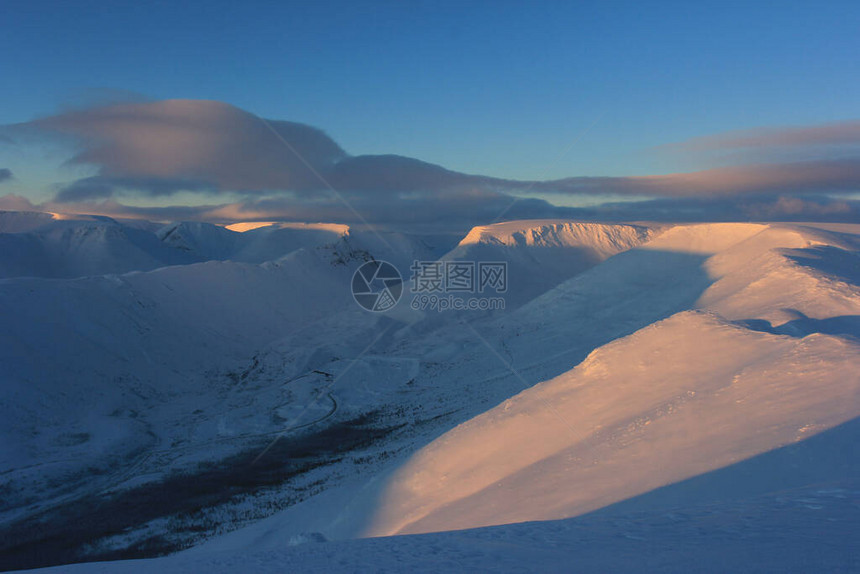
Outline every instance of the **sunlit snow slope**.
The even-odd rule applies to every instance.
[[[589,330],[589,320],[625,321],[624,310],[630,298],[642,307],[696,296],[692,311],[682,311],[599,348],[575,368],[526,391],[450,431],[417,453],[391,480],[368,534],[376,535],[437,531],[523,521],[571,517],[802,439],[860,415],[860,298],[857,277],[856,237],[794,227],[741,224],[678,226],[564,284],[520,310],[507,324],[546,325],[549,330],[534,337],[564,349],[563,330],[572,325]],[[513,370],[535,341],[526,338],[514,352]],[[581,311],[583,305],[599,306],[601,315]],[[698,280],[686,266],[701,269]]]

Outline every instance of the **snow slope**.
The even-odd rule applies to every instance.
[[[344,315],[367,318],[348,293],[353,270],[371,256],[360,244],[368,244],[388,258],[434,258],[449,248],[445,238],[360,232],[350,235],[348,227],[326,224],[280,224],[238,233],[209,224],[183,223],[141,230],[162,249],[207,262],[162,267],[149,271],[60,279],[21,277],[0,280],[0,355],[2,394],[0,405],[0,463],[3,493],[0,520],[10,521],[90,493],[161,478],[179,468],[226,457],[259,442],[266,433],[275,433],[312,398],[318,381],[312,377],[283,389],[285,380],[304,375],[321,355],[307,344],[315,325],[331,316],[337,325],[344,325]],[[100,250],[118,254],[127,244],[125,237],[139,228],[108,220],[85,218],[61,219],[31,214],[6,219],[21,227],[49,235],[86,233],[94,229],[100,233],[97,245],[77,245],[82,261],[91,268],[125,265],[148,267],[126,256],[98,260]],[[250,384],[249,375],[261,376],[257,365],[269,345],[291,334],[300,342],[294,373],[279,356],[277,370],[265,389]],[[42,253],[26,263],[31,271],[43,264],[46,275],[56,275],[60,268]],[[63,269],[84,269],[65,250]],[[20,239],[27,234],[8,233],[0,238]],[[12,248],[5,260],[22,253]],[[239,260],[264,261],[258,265]]]
[[[390,314],[370,315],[355,307],[344,288],[357,264],[369,255],[403,264],[444,254],[450,237],[354,231],[323,250],[305,247],[273,263],[208,262],[116,276],[70,280],[14,279],[0,282],[0,310],[17,328],[0,333],[0,364],[4,364],[4,413],[5,459],[20,513],[33,511],[31,482],[44,499],[64,493],[41,482],[115,454],[123,471],[93,480],[101,490],[156,480],[172,469],[189,470],[189,461],[223,459],[276,433],[289,445],[355,420],[373,420],[379,433],[298,477],[211,512],[191,525],[199,532],[228,532],[190,550],[155,562],[91,565],[111,571],[206,569],[226,571],[248,559],[267,569],[282,559],[300,569],[361,569],[361,564],[420,569],[414,551],[430,571],[478,567],[567,569],[574,548],[586,569],[635,570],[643,551],[619,551],[618,541],[689,535],[683,552],[654,551],[655,569],[695,570],[697,553],[733,567],[743,563],[721,553],[718,542],[729,528],[732,543],[751,565],[797,564],[805,525],[825,526],[836,540],[847,540],[857,517],[845,501],[856,497],[853,419],[860,415],[860,285],[858,228],[774,224],[612,225],[541,221],[508,223],[474,229],[445,259],[509,260],[512,306],[502,315],[421,313],[401,304]],[[237,257],[236,237],[200,225],[176,226],[176,252]],[[270,255],[269,244],[287,245],[293,229],[268,226],[239,233],[249,259]],[[106,549],[179,532],[170,520],[155,519],[95,544]],[[799,553],[782,553],[774,541],[760,557],[747,533],[783,527]],[[477,531],[319,544],[301,542],[491,526]],[[837,454],[811,479],[821,438],[836,432]],[[753,461],[806,446],[808,455],[758,467]],[[856,551],[832,552],[833,567],[856,564]],[[815,516],[800,500],[828,510]],[[772,493],[791,489],[790,502]],[[665,517],[681,511],[684,521]],[[743,523],[749,514],[766,518]]]
[[[463,572],[568,572],[572,571],[651,572],[853,572],[860,568],[860,557],[855,538],[860,515],[857,457],[848,456],[860,438],[860,423],[856,420],[804,441],[703,476],[683,482],[582,517],[562,520],[524,523],[430,534],[329,541],[317,534],[296,535],[268,547],[252,547],[239,551],[213,547],[204,552],[185,552],[163,558],[69,565],[43,570],[47,572],[97,573],[180,572],[230,573],[251,568],[256,572]]]
[[[383,498],[380,511],[367,534],[374,535],[439,531],[524,521],[556,519],[579,515],[638,494],[736,462],[836,425],[860,414],[860,344],[819,333],[801,339],[750,331],[703,312],[689,310],[598,349],[572,371],[534,387],[451,431],[412,458],[393,478]]]
[[[20,220],[15,226],[9,225],[2,228],[17,230],[0,232],[0,277],[36,276],[41,277],[71,277],[152,269],[166,265],[187,264],[196,260],[186,254],[164,245],[151,230],[125,225],[109,218],[61,219],[46,220],[41,217],[29,220],[40,224],[28,229]]]
[[[0,233],[19,233],[33,230],[45,226],[55,219],[52,213],[36,212],[28,212],[4,211],[0,210]]]
[[[54,495],[96,483],[89,474],[100,468],[100,484],[116,478],[111,469],[122,469],[140,450],[187,440],[190,431],[201,441],[218,433],[214,423],[194,431],[207,417],[218,421],[220,397],[236,384],[226,374],[246,368],[254,353],[271,342],[354,304],[342,285],[348,285],[352,269],[332,261],[340,255],[335,247],[322,250],[299,250],[279,260],[261,265],[217,261],[158,269],[150,272],[63,280],[23,278],[0,281],[0,316],[4,317],[0,338],[3,399],[0,409],[0,462],[4,471],[4,512],[38,496],[41,505],[50,501]],[[257,419],[267,420],[267,412],[257,414]]]
[[[331,538],[432,531],[574,516],[805,438],[860,415],[860,354],[857,344],[860,297],[855,276],[821,270],[822,248],[828,261],[858,257],[849,236],[798,226],[743,224],[702,224],[666,229],[642,246],[625,251],[578,275],[512,313],[468,327],[461,323],[401,343],[398,353],[418,357],[421,370],[407,404],[419,403],[427,415],[457,409],[447,420],[451,431],[417,437],[387,469],[335,488],[202,548],[274,548],[304,530],[318,531]],[[815,254],[818,267],[798,262]],[[420,323],[406,332],[420,333]]]
[[[454,250],[445,255],[444,260],[485,261],[506,261],[508,266],[509,288],[505,298],[509,309],[528,301],[553,287],[616,254],[644,243],[654,232],[645,226],[545,220],[527,220],[501,223],[473,228]]]
[[[172,265],[184,265],[214,260],[259,263],[276,259],[303,248],[313,248],[336,242],[349,234],[348,226],[329,224],[274,224],[241,232],[204,222],[181,222],[162,225],[144,221],[118,220],[103,216],[65,215],[48,213],[0,212],[0,278],[29,277],[65,278],[144,271]]]
[[[668,255],[673,264],[675,253],[707,255],[700,263],[709,284],[689,311],[680,312],[593,351],[578,367],[527,391],[451,431],[412,458],[392,479],[368,534],[435,531],[512,522],[573,516],[783,445],[860,415],[860,346],[855,338],[819,332],[817,322],[842,320],[849,333],[860,335],[860,286],[797,265],[786,254],[826,244],[827,234],[799,228],[734,224],[673,227],[642,247],[614,258],[608,278],[596,267],[521,310],[522,323],[562,325],[580,310],[575,297],[592,306],[603,298],[582,293],[607,293],[617,301],[637,300],[643,308],[642,291],[655,291],[643,277],[642,258],[654,266],[653,253]],[[749,328],[750,324],[785,325],[798,316],[807,318],[780,333]],[[616,271],[628,278],[637,292],[628,297],[616,292],[625,282],[614,279]],[[523,344],[512,352],[514,370],[529,348]],[[657,271],[664,277],[675,271],[672,265]],[[839,238],[830,237],[832,248],[839,249]]]

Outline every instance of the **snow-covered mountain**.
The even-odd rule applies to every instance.
[[[644,226],[636,225],[537,220],[508,222],[473,228],[444,259],[450,260],[507,261],[509,276],[513,278],[506,298],[511,308],[528,301],[547,290],[616,254],[642,244],[653,234],[654,230]]]
[[[163,244],[151,229],[123,224],[113,219],[102,217],[90,217],[71,219],[50,217],[50,214],[20,214],[1,212],[0,218],[0,249],[0,278],[27,276],[40,277],[72,277],[153,269],[161,266],[192,263],[196,259]]]
[[[789,536],[806,524],[825,524],[832,540],[860,524],[852,499],[859,491],[853,447],[860,402],[860,226],[734,223],[678,225],[519,221],[475,228],[461,237],[356,230],[330,225],[268,225],[240,232],[206,224],[148,225],[5,214],[0,241],[35,241],[92,227],[110,229],[96,243],[116,249],[145,244],[132,230],[148,234],[158,247],[142,251],[189,258],[184,265],[153,257],[132,273],[86,276],[67,271],[0,281],[2,393],[3,564],[8,568],[94,559],[138,557],[195,546],[160,561],[83,567],[83,571],[204,568],[222,572],[252,556],[263,566],[285,560],[310,571],[355,555],[394,568],[417,567],[406,553],[424,557],[427,570],[450,570],[476,563],[501,540],[520,540],[511,570],[531,563],[564,570],[571,546],[594,568],[635,571],[636,561],[602,562],[596,548],[611,553],[621,530],[632,540],[687,528],[697,531],[688,552],[719,554],[711,536],[725,526],[714,515],[781,515]],[[367,313],[353,302],[349,290],[353,270],[370,258],[392,261],[406,278],[411,260],[506,261],[509,269],[510,303],[502,313],[416,311],[409,306],[410,291],[390,313]],[[454,565],[429,555],[434,546],[454,554],[480,548]],[[684,553],[659,555],[665,569],[692,563]],[[434,532],[424,537],[360,541],[355,538]],[[784,506],[780,491],[821,511]],[[843,548],[833,564],[856,564],[857,553]],[[730,544],[751,555],[752,543],[737,535]],[[26,264],[54,270],[43,256]],[[761,529],[780,528],[777,518],[761,521]]]
[[[258,263],[276,259],[303,248],[310,248],[332,243],[349,234],[349,226],[325,224],[271,224],[241,232],[204,222],[182,222],[165,225],[97,216],[72,216],[46,213],[0,212],[0,278],[28,276],[66,278],[153,270],[160,267],[216,260]]]

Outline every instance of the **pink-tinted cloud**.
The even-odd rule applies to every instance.
[[[148,180],[161,179],[177,182],[205,182],[206,187],[223,190],[269,189],[302,189],[320,185],[313,170],[324,170],[347,155],[337,144],[320,130],[303,124],[280,121],[267,121],[233,106],[215,101],[169,100],[156,102],[116,104],[72,111],[15,126],[18,130],[67,137],[78,144],[79,150],[70,162],[97,166],[100,177],[112,179]]]
[[[0,197],[0,211],[38,211],[41,209],[36,206],[28,199],[22,196],[14,194],[7,194]]]
[[[769,128],[756,128],[694,138],[667,146],[666,148],[681,151],[712,151],[753,148],[809,147],[816,146],[860,146],[860,119],[841,122],[810,126]]]
[[[763,194],[775,195],[796,193],[809,194],[860,191],[860,159],[842,160],[724,167],[694,172],[651,176],[617,177],[581,177],[537,184],[535,188],[548,193],[573,194],[611,194],[657,197],[712,197],[736,195]]]

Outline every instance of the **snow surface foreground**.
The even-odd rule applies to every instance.
[[[293,537],[277,549],[265,550],[250,548],[243,551],[213,550],[203,553],[182,553],[163,558],[69,565],[45,569],[38,572],[139,574],[153,572],[165,574],[203,573],[208,574],[305,572],[310,573],[347,572],[423,573],[458,572],[516,573],[531,572],[609,572],[622,573],[659,572],[856,572],[860,566],[856,550],[856,508],[851,508],[850,498],[859,494],[837,489],[806,489],[737,501],[607,516],[595,515],[558,521],[536,522],[432,534],[318,542],[309,537]]]
[[[194,224],[150,229],[166,247],[212,261],[115,276],[57,280],[14,278],[0,283],[0,308],[9,321],[2,347],[4,405],[2,462],[10,496],[3,520],[8,525],[84,496],[98,496],[108,508],[124,493],[194,469],[197,461],[244,460],[229,457],[262,447],[294,420],[280,445],[322,440],[327,428],[370,433],[280,484],[247,491],[188,518],[150,516],[116,534],[95,536],[78,561],[133,547],[155,535],[189,550],[158,559],[58,567],[57,571],[110,572],[166,571],[572,571],[849,571],[859,569],[854,533],[860,526],[857,443],[860,406],[860,238],[858,226],[758,224],[622,225],[530,220],[473,229],[444,259],[508,260],[513,284],[521,282],[506,313],[431,314],[399,307],[389,314],[369,316],[352,303],[343,289],[356,266],[369,255],[405,263],[444,255],[444,238],[347,233],[331,226],[250,229],[241,234]],[[43,217],[6,216],[16,235],[59,224]],[[107,459],[115,466],[87,478],[86,469]],[[272,450],[264,462],[298,452],[291,446]],[[261,265],[260,260],[284,250],[287,254]]]

